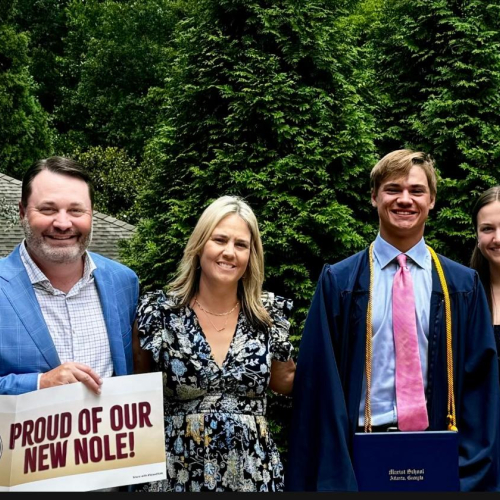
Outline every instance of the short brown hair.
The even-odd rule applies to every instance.
[[[86,170],[76,161],[69,158],[54,156],[49,158],[40,160],[31,165],[24,175],[22,181],[21,203],[23,207],[27,207],[28,202],[32,189],[32,182],[37,175],[45,169],[56,174],[64,175],[82,180],[87,184],[92,208],[94,204],[94,188],[90,177]]]
[[[432,157],[426,153],[415,151],[408,149],[401,149],[389,153],[382,158],[373,168],[370,175],[370,182],[373,193],[377,195],[379,187],[386,179],[396,176],[407,176],[413,166],[419,166],[424,170],[429,186],[431,197],[435,199],[437,191],[437,178]]]

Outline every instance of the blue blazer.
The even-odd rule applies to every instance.
[[[0,261],[0,395],[15,395],[36,390],[38,374],[57,368],[61,363],[44,319],[33,288],[21,259],[18,245],[10,255]],[[108,334],[115,375],[124,375],[133,373],[132,332],[139,291],[138,276],[128,267],[94,253],[90,254],[97,267],[94,272],[94,276],[100,299]]]
[[[334,265],[324,265],[307,317],[300,345],[293,391],[293,412],[290,431],[286,489],[293,491],[357,491],[358,487],[351,461],[352,441],[357,426],[365,364],[366,316],[369,293],[368,251],[364,250]],[[457,426],[459,430],[459,464],[461,491],[500,491],[499,455],[500,437],[500,387],[498,383],[498,365],[491,319],[484,290],[476,272],[444,257],[439,256],[447,282],[451,304],[453,335],[453,361]],[[443,294],[437,273],[433,266],[429,327],[427,401],[430,430],[445,430],[447,423],[447,392],[446,341]]]

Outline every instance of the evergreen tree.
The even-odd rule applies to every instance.
[[[46,114],[42,109],[35,95],[35,85],[30,74],[28,51],[28,39],[25,34],[17,32],[13,20],[15,4],[12,0],[0,0],[0,138],[0,171],[13,177],[20,178],[31,163],[47,155],[51,148],[50,136]]]
[[[334,1],[202,0],[196,13],[179,24],[175,47],[177,56],[163,92],[162,116],[155,135],[147,147],[146,164],[152,176],[139,207],[144,218],[126,254],[127,262],[137,270],[146,288],[164,286],[175,270],[190,232],[204,208],[218,196],[230,194],[243,196],[257,213],[265,247],[266,279],[265,288],[295,300],[297,322],[304,319],[322,264],[342,258],[365,246],[374,233],[372,214],[369,204],[368,172],[373,164],[373,121],[362,101],[368,90],[367,77],[348,23],[350,3]],[[353,209],[363,205],[367,210],[359,209],[355,219]]]
[[[500,34],[500,6],[498,2],[479,0],[417,0],[410,2],[399,0],[387,0],[380,22],[374,30],[373,40],[383,104],[381,116],[384,132],[380,147],[384,153],[393,149],[408,146],[426,151],[433,155],[442,178],[438,193],[436,208],[429,224],[428,241],[446,255],[467,264],[474,244],[464,245],[465,240],[474,238],[470,217],[471,207],[480,192],[500,180]]]

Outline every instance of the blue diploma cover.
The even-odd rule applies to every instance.
[[[356,433],[353,442],[353,466],[360,491],[459,491],[458,432],[450,431],[423,431],[421,432],[396,432]]]

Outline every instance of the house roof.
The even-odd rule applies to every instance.
[[[118,241],[124,239],[130,238],[135,230],[135,226],[102,213],[94,211],[93,216],[93,237],[89,250],[95,252],[112,259],[119,261],[119,252]],[[8,217],[0,214],[0,257],[4,257],[10,253],[24,238],[24,233],[19,223],[12,224]],[[4,200],[6,204],[16,208],[21,197],[21,181],[15,179],[4,174],[0,173],[0,200]]]

